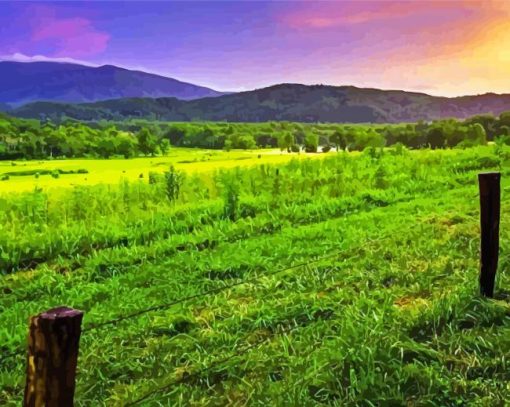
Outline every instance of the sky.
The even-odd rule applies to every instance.
[[[28,2],[0,1],[0,60],[32,61],[39,60],[77,61],[91,65],[109,64],[156,73],[220,90],[246,90],[284,83],[323,84],[410,90],[437,95],[451,96],[491,92],[510,93],[510,0],[453,1],[361,1],[207,1],[189,1],[130,1]]]

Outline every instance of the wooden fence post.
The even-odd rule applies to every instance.
[[[484,296],[493,297],[495,278],[498,264],[499,246],[500,201],[500,179],[501,175],[499,172],[479,173],[478,175],[480,196],[480,217],[481,233],[480,258],[481,262],[480,267],[480,293]]]
[[[72,407],[73,403],[79,342],[83,312],[68,307],[58,307],[47,311],[35,316],[31,317],[28,341],[27,375],[23,407]]]

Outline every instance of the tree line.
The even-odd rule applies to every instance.
[[[497,116],[487,114],[474,116],[465,120],[448,119],[426,122],[381,125],[377,124],[305,124],[289,122],[249,123],[200,122],[182,123],[135,120],[124,122],[88,122],[68,121],[57,124],[47,120],[20,119],[4,115],[0,115],[0,159],[76,157],[97,157],[108,158],[116,156],[130,157],[166,154],[171,146],[208,148],[213,149],[239,149],[278,148],[283,151],[294,152],[304,151],[308,152],[329,151],[332,147],[338,150],[361,151],[368,147],[380,147],[401,144],[409,148],[446,148],[478,145],[495,140],[510,144],[510,111]]]

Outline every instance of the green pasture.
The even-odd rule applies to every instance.
[[[369,149],[360,154],[338,153],[292,156],[259,152],[236,153],[172,150],[173,157],[124,160],[73,160],[40,164],[62,168],[89,168],[89,182],[70,188],[33,190],[35,179],[25,193],[0,195],[0,405],[18,406],[23,394],[28,316],[61,304],[85,310],[80,348],[75,402],[77,406],[263,406],[506,406],[510,397],[510,273],[510,147],[488,146],[473,148],[417,151]],[[495,299],[481,298],[478,292],[479,244],[479,210],[477,174],[483,171],[502,171],[501,252]],[[163,175],[156,183],[138,182],[138,174],[158,167]],[[171,162],[180,170],[191,168],[198,171],[167,172]],[[5,163],[1,171],[24,168]],[[65,176],[43,182],[64,182]],[[188,156],[193,163],[177,163]]]
[[[229,168],[262,164],[275,164],[287,162],[291,159],[308,157],[321,158],[325,153],[309,154],[303,153],[283,153],[277,149],[255,150],[235,150],[228,152],[220,150],[209,150],[194,148],[172,148],[171,152],[164,156],[134,158],[128,159],[121,158],[115,159],[73,159],[0,161],[0,179],[9,177],[0,181],[0,192],[16,192],[31,191],[37,188],[50,189],[54,190],[59,188],[79,185],[116,184],[123,180],[133,181],[141,179],[147,179],[149,172],[164,172],[172,165],[187,172],[206,172],[221,168]],[[59,170],[63,172],[85,170],[83,174],[59,174],[58,178],[53,177],[50,173]]]

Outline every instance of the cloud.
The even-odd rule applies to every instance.
[[[310,4],[306,3],[301,7],[281,17],[281,21],[286,27],[297,29],[320,29],[336,27],[350,27],[369,23],[390,24],[396,20],[402,20],[427,15],[439,14],[454,10],[458,12],[467,11],[476,8],[476,4],[468,1],[448,2],[413,1],[401,2],[388,1],[370,2],[365,2],[345,1],[347,2]]]
[[[88,62],[72,58],[66,57],[50,57],[42,55],[36,55],[30,56],[20,53],[16,53],[8,55],[0,55],[0,60],[4,61],[27,62],[50,62],[71,63],[84,65],[89,66],[98,66]]]
[[[52,57],[70,57],[77,58],[100,54],[106,50],[110,37],[108,33],[101,31],[94,27],[91,20],[84,17],[64,17],[57,15],[55,8],[43,5],[36,5],[28,8],[29,42],[33,45],[44,47],[51,50],[50,53]]]

